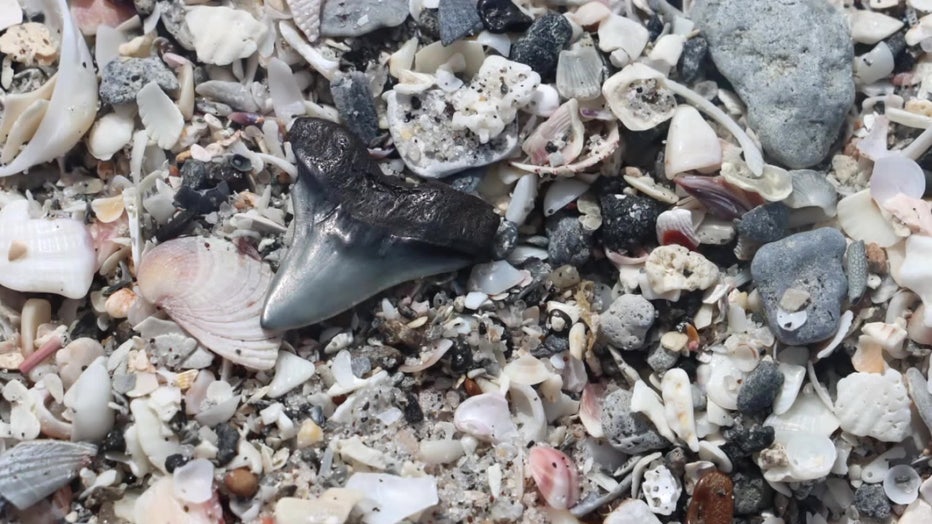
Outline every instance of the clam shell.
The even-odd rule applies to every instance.
[[[80,469],[89,463],[90,459],[97,451],[96,446],[84,443],[76,443],[53,440],[37,440],[21,442],[0,456],[0,495],[19,509],[26,509],[56,491],[74,478]]]
[[[910,400],[900,372],[889,368],[884,374],[855,372],[840,380],[837,385],[837,399],[835,403],[835,414],[838,418],[842,429],[857,436],[870,436],[885,442],[898,442],[909,436],[912,431]]]
[[[589,38],[576,44],[571,49],[560,52],[556,75],[556,88],[565,99],[590,100],[598,97],[601,93],[601,85],[605,72],[605,68],[601,58]]]
[[[92,280],[96,262],[93,240],[88,230],[82,222],[65,218],[54,219],[32,218],[30,214],[30,201],[18,200],[6,204],[0,212],[0,285],[19,291],[55,293],[70,298],[82,298],[87,294]]]
[[[722,163],[722,147],[714,130],[696,109],[688,105],[680,105],[676,109],[672,117],[668,132],[664,160],[665,174],[668,179],[672,180],[677,174],[693,170],[708,173],[720,168]]]
[[[685,209],[673,209],[662,212],[658,217],[656,223],[657,240],[660,245],[678,244],[692,250],[697,248],[700,244],[700,240],[697,235],[693,224],[692,213]]]
[[[576,467],[571,458],[562,452],[551,447],[538,445],[531,449],[528,456],[528,469],[543,497],[550,506],[557,509],[568,509],[575,505],[579,497],[579,482]]]
[[[855,240],[861,240],[867,243],[874,243],[883,248],[892,246],[900,240],[891,226],[883,216],[871,197],[870,190],[866,189],[846,197],[837,203],[837,216],[840,227],[848,236]]]
[[[240,252],[235,245],[223,239],[186,237],[168,241],[155,247],[144,256],[136,274],[140,291],[145,299],[158,306],[202,344],[219,355],[243,366],[262,370],[272,368],[276,363],[280,338],[262,329],[259,321],[263,302],[273,275],[267,265]]]
[[[169,149],[173,147],[181,136],[184,125],[184,118],[179,109],[153,80],[137,92],[136,100],[139,110],[140,118],[145,126],[147,134],[163,149]]]
[[[513,383],[531,386],[539,384],[548,379],[552,374],[551,372],[542,361],[528,354],[525,354],[510,362],[503,368],[502,373],[509,377]]]

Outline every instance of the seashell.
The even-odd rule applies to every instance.
[[[820,479],[829,474],[836,460],[837,452],[834,444],[829,437],[810,433],[803,431],[777,431],[775,435],[775,445],[763,451],[758,455],[757,462],[764,472],[764,478],[771,482],[801,482]]]
[[[772,427],[776,430],[785,432],[802,431],[816,435],[829,436],[837,430],[840,424],[839,420],[808,386],[796,397],[795,401],[790,409],[781,414],[772,414],[765,420],[764,425]]]
[[[320,34],[321,0],[286,0],[292,15],[294,24],[301,30],[309,41],[313,42],[318,39]]]
[[[495,295],[506,291],[522,282],[526,276],[526,272],[515,268],[505,261],[500,260],[484,264],[478,264],[474,266],[469,278],[467,286],[471,291],[480,291],[489,295]]]
[[[111,391],[111,379],[105,363],[106,359],[102,355],[92,362],[65,394],[63,404],[74,412],[71,439],[75,441],[101,441],[113,427],[115,414],[113,409],[109,405],[112,398]]]
[[[278,26],[279,32],[290,47],[304,58],[313,69],[329,80],[332,80],[339,68],[339,62],[325,57],[318,49],[311,46],[307,42],[298,32],[294,25],[286,21],[281,21]]]
[[[0,495],[19,509],[23,510],[37,503],[67,484],[77,475],[79,470],[88,465],[97,451],[96,446],[84,443],[75,443],[53,440],[36,440],[20,442],[0,455],[0,471],[5,472],[0,478]]]
[[[91,207],[98,221],[105,223],[112,223],[121,217],[125,208],[122,195],[118,195],[111,197],[103,197],[94,199],[91,203]]]
[[[583,151],[576,162],[560,166],[544,166],[515,162],[511,162],[511,165],[519,169],[532,172],[541,175],[572,176],[581,173],[612,155],[619,146],[620,142],[620,135],[616,123],[609,121],[606,135],[591,135],[584,145]]]
[[[671,209],[663,212],[658,216],[656,223],[657,240],[660,245],[668,245],[675,244],[685,247],[690,250],[694,250],[699,247],[700,241],[693,226],[692,213],[685,209]]]
[[[199,504],[206,502],[214,495],[213,483],[214,467],[210,461],[203,459],[195,459],[175,469],[172,474],[173,480],[173,493],[177,499],[188,503]]]
[[[570,19],[583,28],[587,28],[596,25],[611,15],[611,10],[602,2],[593,0],[583,4],[574,11],[565,15]]]
[[[581,152],[585,141],[584,128],[578,109],[578,103],[574,98],[562,105],[544,122],[535,129],[522,145],[522,150],[528,154],[532,163],[538,165],[560,166],[575,161]]]
[[[283,121],[289,122],[296,116],[304,115],[306,111],[303,95],[295,77],[290,68],[286,63],[276,58],[270,58],[267,65],[269,90],[273,108],[276,116]],[[304,3],[319,3],[319,0],[300,0]]]
[[[903,25],[902,21],[884,14],[867,10],[852,10],[849,15],[849,21],[852,39],[857,43],[866,44],[874,44],[890,36],[899,30]]]
[[[505,441],[517,436],[518,432],[508,408],[508,402],[501,393],[485,393],[468,398],[456,408],[454,414],[454,424],[458,430],[484,441],[496,443]]]
[[[510,378],[513,383],[531,386],[539,384],[548,379],[552,374],[551,372],[542,361],[528,354],[524,354],[515,359],[510,362],[502,369],[502,373]]]
[[[777,416],[785,414],[795,403],[806,374],[806,367],[786,362],[779,362],[778,369],[784,377],[783,385],[774,402],[772,410],[773,414]]]
[[[579,418],[589,435],[595,438],[603,438],[604,432],[601,421],[602,400],[604,399],[605,387],[598,384],[590,383],[583,388],[580,400]]]
[[[663,465],[659,465],[645,472],[641,490],[651,511],[656,514],[665,515],[670,515],[675,511],[678,500],[682,492],[682,487],[667,467]]]
[[[537,445],[529,450],[527,468],[548,505],[556,509],[570,509],[578,502],[580,488],[576,467],[571,458],[560,451],[549,446]]]
[[[529,174],[525,174],[516,181],[506,212],[505,219],[519,226],[523,225],[528,216],[534,208],[538,189],[538,183],[539,179],[537,175]]]
[[[884,217],[870,195],[870,190],[866,189],[848,196],[839,201],[837,205],[837,215],[839,226],[851,239],[864,241],[865,244],[874,243],[883,248],[889,247],[899,242],[900,238]]]
[[[257,20],[245,10],[221,6],[194,5],[188,8],[185,15],[185,22],[189,28],[200,28],[192,32],[197,57],[200,62],[222,66],[231,64],[234,60],[247,58],[258,50],[258,43],[266,37],[267,26]]]
[[[837,193],[835,189],[823,174],[815,171],[807,170],[800,170],[792,173],[792,193],[782,203],[793,209],[800,209],[810,207],[815,207],[821,209],[825,217],[835,216],[836,212]]]
[[[708,364],[701,364],[700,369],[706,368],[708,374],[706,379],[700,382],[704,386],[709,399],[717,405],[725,409],[737,410],[737,393],[747,374],[739,368],[731,357],[720,353],[713,353]]]
[[[629,498],[620,503],[614,510],[605,517],[602,524],[661,524],[661,522],[653,513],[647,503],[642,500]],[[590,4],[594,4],[603,5],[595,2],[590,2]]]
[[[667,423],[676,435],[685,442],[693,452],[698,452],[699,447],[690,381],[685,371],[679,368],[674,368],[665,372],[661,384],[662,395]]]
[[[884,492],[891,501],[896,504],[906,505],[910,504],[917,499],[920,485],[922,480],[914,468],[906,464],[901,464],[892,467],[887,473],[883,481]]]
[[[922,199],[908,196],[902,193],[898,193],[884,201],[881,205],[882,210],[890,215],[889,219],[897,235],[906,236],[911,232],[926,235],[932,235],[932,203]]]
[[[906,458],[906,450],[901,446],[897,445],[880,454],[861,468],[860,475],[860,480],[866,483],[874,484],[881,483],[891,467],[890,462],[896,460]]]
[[[90,338],[78,338],[68,344],[63,348],[56,352],[55,358],[58,369],[58,373],[62,380],[63,385],[67,390],[77,381],[83,370],[98,358],[104,355],[104,350],[101,344],[97,340]]]
[[[659,183],[649,176],[640,176],[624,175],[623,178],[627,183],[640,192],[645,194],[658,201],[669,204],[675,204],[680,200],[676,193]]]
[[[924,321],[925,313],[925,306],[921,304],[910,317],[907,326],[907,332],[910,339],[914,342],[921,344],[932,344],[932,328],[926,326]]]
[[[886,200],[901,194],[914,198],[922,198],[926,187],[926,181],[922,169],[915,161],[900,154],[890,154],[875,160],[870,180],[870,195],[877,204],[882,206]]]
[[[451,58],[458,54],[462,55],[464,59],[464,66],[462,71],[466,76],[471,77],[479,71],[486,58],[485,52],[481,44],[474,41],[460,40],[448,46],[444,46],[441,42],[437,41],[422,48],[415,54],[414,63],[414,72],[433,74],[443,65],[449,62]]]
[[[135,126],[135,109],[130,106],[114,108],[114,112],[104,115],[95,122],[90,131],[87,138],[88,151],[99,160],[108,160],[130,142]]]
[[[556,87],[562,97],[573,100],[591,100],[599,97],[601,93],[601,87],[605,74],[605,67],[599,54],[588,35],[582,38],[569,49],[560,52],[556,72]]]
[[[82,298],[88,293],[96,263],[96,255],[90,233],[82,222],[68,218],[48,219],[31,217],[30,200],[17,200],[7,203],[0,211],[0,285],[19,291],[56,293],[70,298]]]
[[[633,62],[640,56],[650,39],[650,34],[644,26],[636,21],[621,15],[612,14],[600,21],[598,30],[599,42],[599,49],[610,54],[619,49],[623,54],[623,65]]]
[[[319,517],[322,522],[346,522],[351,512],[358,502],[364,498],[365,494],[360,490],[341,488],[328,488],[316,499],[308,499],[285,497],[276,500],[274,512],[276,524],[306,524],[310,516]]]
[[[40,3],[44,12],[46,23],[61,35],[61,53],[56,81],[49,81],[35,93],[40,98],[49,98],[46,89],[53,89],[43,117],[28,143],[10,163],[0,167],[0,177],[10,176],[27,170],[31,167],[65,155],[83,136],[93,123],[97,113],[98,91],[97,77],[92,64],[94,63],[83,37],[77,30],[66,0],[44,0]],[[6,139],[18,113],[12,109],[14,101],[19,102],[21,112],[31,105],[32,93],[24,96],[11,95],[4,97],[4,117],[0,127],[0,137]]]
[[[679,105],[674,112],[669,127],[665,149],[664,164],[666,178],[671,180],[678,174],[688,171],[696,170],[702,173],[709,173],[719,169],[722,165],[722,149],[718,138],[715,132],[696,109],[688,105]]]
[[[464,450],[463,445],[459,440],[445,439],[443,440],[421,440],[419,447],[418,458],[428,464],[446,464],[454,462],[464,455]]]
[[[699,253],[693,252],[680,245],[663,245],[652,250],[645,264],[644,271],[651,288],[655,293],[662,294],[670,291],[683,290],[691,291],[708,289],[717,282],[719,275],[719,268]]]
[[[233,362],[255,369],[271,369],[277,358],[280,339],[261,328],[259,321],[263,303],[272,275],[267,265],[240,252],[234,244],[218,238],[187,237],[171,240],[159,245],[147,252],[136,270],[140,292],[147,301],[158,306],[202,344],[209,349]]]
[[[898,282],[918,295],[924,304],[922,322],[926,326],[932,326],[932,280],[928,277],[929,266],[927,262],[932,254],[932,238],[919,235],[912,235],[906,241],[905,257],[900,268]]]
[[[155,81],[151,81],[136,94],[136,101],[139,108],[139,114],[149,137],[157,143],[161,149],[171,149],[177,142],[181,135],[184,125],[184,119],[179,109],[162,90]]]
[[[773,202],[781,201],[792,193],[792,178],[787,170],[768,164],[763,166],[762,175],[756,177],[752,175],[744,164],[729,163],[727,162],[722,165],[721,174],[725,181],[740,189],[756,193],[768,201]]]
[[[540,441],[546,439],[548,418],[543,405],[540,395],[530,386],[510,382],[509,387],[510,400],[515,412],[514,418],[518,431],[524,442],[528,443]],[[574,414],[578,408],[570,410],[570,414]],[[546,389],[547,383],[541,386],[542,391]]]
[[[152,484],[136,499],[132,513],[133,521],[138,524],[157,524],[161,522],[184,522],[194,524],[206,524],[222,520],[223,511],[215,492],[207,502],[196,504],[177,498],[175,483],[172,476],[162,476]]]
[[[667,414],[660,397],[655,391],[642,380],[638,380],[633,389],[630,406],[631,411],[645,415],[654,425],[658,433],[671,442],[675,442],[676,438],[667,421]]]
[[[932,506],[924,500],[916,500],[906,508],[898,520],[898,524],[921,524],[932,521]]]
[[[270,398],[277,398],[285,394],[304,383],[312,377],[315,371],[315,365],[310,361],[287,351],[279,351],[275,367],[275,373],[268,390],[267,395]]]
[[[437,363],[454,345],[453,341],[449,339],[442,339],[432,342],[430,348],[425,352],[420,355],[418,363],[412,364],[406,364],[399,366],[399,370],[403,373],[415,373],[427,369]]]
[[[355,472],[347,481],[345,487],[352,491],[346,495],[360,501],[354,507],[362,513],[362,522],[369,524],[390,524],[402,521],[409,517],[436,505],[439,501],[436,478],[428,475],[413,477],[403,477],[380,473],[367,473]],[[353,505],[346,502],[344,513],[349,513]],[[308,514],[305,514],[301,522],[307,522]]]
[[[889,46],[884,42],[880,42],[869,51],[855,57],[854,66],[854,75],[856,83],[860,86],[872,84],[888,77],[893,73],[895,66],[895,58]]]
[[[16,0],[3,0],[0,4],[0,32],[14,25],[22,23],[23,19],[23,11],[18,1]]]
[[[673,181],[688,194],[699,200],[712,215],[723,220],[732,220],[740,217],[754,206],[744,191],[730,185],[721,177],[710,177],[690,175],[679,175]]]
[[[900,373],[893,369],[887,369],[883,374],[854,372],[838,381],[837,388],[837,398],[834,411],[839,420],[841,429],[857,436],[869,436],[885,442],[899,442],[911,434],[912,428],[911,424],[910,401]]]
[[[588,190],[590,185],[580,180],[572,178],[561,178],[551,183],[545,194],[543,203],[545,216],[551,216],[573,202]]]
[[[650,66],[667,75],[678,63],[683,50],[686,39],[685,36],[677,34],[666,34],[658,38],[648,56],[648,62]]]
[[[632,131],[642,131],[653,128],[672,117],[676,107],[674,96],[666,87],[663,75],[657,71],[643,64],[635,63],[626,66],[620,71],[606,80],[602,87],[602,93],[612,112],[626,128]]]
[[[0,162],[4,163],[8,163],[16,156],[23,144],[27,143],[36,132],[49,107],[49,102],[45,100],[37,100],[24,110],[15,121],[10,129],[6,140],[0,153]]]

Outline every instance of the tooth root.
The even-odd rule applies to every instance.
[[[364,145],[344,127],[321,119],[300,118],[293,125],[290,136],[299,166],[299,177],[292,190],[296,225],[293,243],[275,276],[264,306],[261,321],[263,327],[272,330],[293,329],[325,320],[392,286],[411,280],[460,269],[489,253],[499,220],[490,206],[477,198],[437,183],[424,183],[414,186],[383,175],[367,154]]]

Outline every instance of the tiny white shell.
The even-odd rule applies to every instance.
[[[625,67],[604,82],[602,92],[611,110],[627,129],[634,131],[641,131],[653,128],[672,117],[676,106],[673,94],[665,87],[663,74],[643,64],[635,63]]]
[[[537,194],[539,177],[534,174],[525,174],[519,178],[515,184],[506,213],[505,218],[509,221],[519,226],[523,224],[534,207]]]
[[[173,147],[180,137],[184,126],[184,119],[179,109],[162,90],[154,80],[147,84],[137,93],[136,97],[140,118],[145,126],[147,134],[163,149],[169,149]]]
[[[199,61],[215,65],[228,65],[238,59],[247,58],[258,50],[258,43],[265,37],[267,30],[266,25],[256,20],[245,10],[222,6],[194,5],[186,10],[185,21],[189,28],[193,28],[194,44]]]
[[[468,284],[469,289],[475,291],[480,291],[489,295],[495,295],[503,292],[517,285],[524,280],[526,273],[515,268],[505,261],[494,261],[486,264],[479,264],[473,267]]]
[[[589,184],[574,178],[563,178],[553,181],[544,196],[544,212],[545,216],[551,216],[561,209],[575,200],[589,189]]]
[[[612,14],[599,23],[598,33],[600,49],[608,53],[621,49],[625,54],[628,62],[632,62],[640,56],[650,39],[649,31],[641,24],[624,16]]]
[[[665,149],[664,164],[666,177],[671,180],[678,174],[689,171],[694,170],[704,173],[709,173],[720,168],[722,164],[722,150],[720,142],[715,132],[696,109],[688,105],[680,105],[675,110],[669,127]]]
[[[281,396],[304,383],[312,377],[315,371],[315,367],[312,362],[287,351],[280,351],[275,366],[275,373],[272,381],[269,385],[267,396],[271,398],[276,398]]]
[[[64,396],[64,405],[74,412],[71,439],[75,441],[101,441],[113,427],[115,412],[109,405],[112,399],[110,375],[105,364],[106,358],[101,356],[91,363]]]
[[[900,29],[903,25],[902,21],[882,13],[866,10],[851,10],[849,17],[852,38],[855,42],[865,44],[874,44],[888,37]]]
[[[914,468],[906,464],[901,464],[893,467],[888,471],[884,479],[883,484],[884,492],[889,499],[896,504],[906,505],[911,503],[917,499],[920,485],[922,481],[919,475]]]
[[[346,488],[362,494],[366,497],[357,503],[355,508],[363,514],[362,521],[368,524],[390,524],[401,521],[430,507],[436,505],[439,501],[436,478],[431,476],[403,477],[380,473],[368,473],[356,472],[346,481]],[[305,523],[308,515],[305,514]]]
[[[203,459],[195,459],[173,470],[173,490],[176,498],[183,501],[197,504],[207,502],[213,495],[213,486],[214,466],[210,461]]]
[[[685,442],[693,452],[698,452],[699,447],[693,403],[691,386],[689,378],[685,371],[679,368],[673,368],[664,373],[662,381],[662,395],[667,422],[676,435]]]
[[[87,140],[88,151],[96,158],[100,160],[109,160],[116,152],[121,150],[131,140],[135,125],[135,111],[128,111],[121,108],[103,116],[95,122],[89,133]]]
[[[550,447],[538,445],[532,448],[528,455],[528,469],[537,486],[549,506],[558,509],[565,509],[572,508],[577,502],[579,495],[579,484],[576,466],[570,457],[560,451]]]
[[[538,359],[528,354],[524,354],[508,363],[502,370],[502,373],[506,375],[511,379],[512,383],[531,386],[539,384],[548,379],[552,374],[547,368],[545,364]]]
[[[517,436],[517,429],[508,408],[508,403],[503,394],[497,393],[484,393],[469,398],[462,402],[456,409],[454,413],[454,424],[458,430],[473,436],[481,440],[498,443]]]

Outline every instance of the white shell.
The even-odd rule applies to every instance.
[[[854,74],[856,82],[861,85],[872,84],[887,77],[894,71],[895,65],[895,58],[888,45],[884,42],[879,42],[869,51],[856,57],[854,63]]]
[[[838,419],[832,412],[808,386],[803,392],[797,396],[791,408],[780,415],[770,415],[766,420],[764,425],[773,427],[778,431],[788,432],[793,431],[803,431],[809,433],[828,437],[839,427],[840,423]]]
[[[774,415],[781,415],[787,412],[794,404],[797,398],[806,374],[806,368],[803,366],[780,361],[778,368],[784,378],[783,385],[774,402],[772,411]]]
[[[879,158],[875,161],[870,181],[870,193],[875,202],[881,205],[889,199],[901,194],[914,198],[922,198],[926,188],[926,181],[921,167],[913,160],[903,155],[897,154],[890,154]]]
[[[294,24],[301,30],[310,42],[317,40],[319,36],[321,8],[322,0],[287,0],[288,6],[292,14]]]
[[[137,93],[136,97],[140,118],[145,126],[147,134],[163,149],[171,149],[176,143],[180,137],[184,126],[184,119],[179,109],[162,90],[154,80],[147,84]]]
[[[214,237],[205,238],[187,237],[168,241],[147,252],[136,271],[140,292],[146,300],[161,307],[174,320],[209,349],[233,362],[255,369],[271,369],[276,362],[280,338],[260,328],[259,317],[272,274],[267,265],[240,252],[231,242]]]
[[[192,31],[198,61],[215,65],[229,65],[235,60],[248,57],[257,51],[259,42],[266,36],[267,26],[253,18],[247,11],[223,6],[213,6],[197,5],[188,8],[185,17],[185,22]]]
[[[71,439],[75,441],[101,441],[113,427],[115,412],[109,405],[112,399],[110,375],[105,365],[106,361],[105,357],[101,356],[90,364],[64,396],[64,405],[74,412]]]
[[[310,361],[287,351],[280,351],[275,366],[275,374],[272,381],[269,385],[267,396],[271,398],[276,398],[281,396],[310,379],[313,375],[315,371],[315,365]]]
[[[675,100],[672,93],[666,88],[663,75],[657,71],[643,64],[635,63],[625,67],[605,81],[602,88],[602,93],[611,110],[627,129],[634,131],[641,131],[653,128],[672,117],[675,109]]]
[[[868,44],[874,44],[888,37],[900,29],[903,25],[902,21],[884,14],[872,11],[859,9],[850,11],[849,19],[852,39],[857,43]]]
[[[598,32],[600,49],[608,53],[621,49],[625,54],[628,62],[632,62],[640,56],[650,39],[649,31],[641,24],[622,15],[612,14],[600,22]]]
[[[133,430],[143,456],[135,459],[148,459],[148,462],[163,472],[167,472],[165,465],[165,460],[168,456],[182,452],[182,448],[175,435],[159,418],[155,411],[151,408],[147,399],[138,397],[130,402],[130,408],[135,424],[128,427],[126,431],[127,449],[130,449],[129,441],[131,440],[129,433]]]
[[[822,478],[829,474],[836,460],[837,452],[834,444],[829,437],[810,433],[803,431],[777,431],[775,437],[775,444],[780,444],[759,453],[757,461],[763,470],[765,479],[771,482],[781,482],[785,481],[800,482]]]
[[[503,394],[497,393],[484,393],[469,398],[462,402],[456,409],[454,413],[454,424],[458,430],[473,436],[481,440],[497,443],[517,436],[517,428],[508,409],[508,403]]]
[[[472,291],[480,291],[489,295],[493,295],[504,292],[517,285],[524,280],[526,272],[516,269],[507,262],[502,260],[474,266],[468,282],[468,288]]]
[[[217,500],[213,498],[204,503],[196,504],[180,500],[176,495],[174,481],[172,476],[162,476],[153,483],[136,499],[131,516],[136,524],[158,524],[164,522],[184,522],[190,524],[208,524],[222,519],[222,510]]]
[[[70,298],[83,298],[89,290],[96,264],[96,254],[90,233],[82,222],[68,218],[48,219],[30,217],[30,202],[26,200],[16,200],[6,204],[0,212],[0,285],[19,291],[55,293]]]
[[[922,322],[925,326],[932,326],[932,279],[930,275],[932,268],[928,263],[932,254],[932,238],[919,235],[911,235],[907,240],[905,246],[906,255],[900,267],[898,283],[911,290],[921,298],[924,308]]]
[[[604,519],[603,524],[661,524],[661,522],[653,513],[647,503],[639,499],[627,499],[620,504]]]
[[[866,189],[846,197],[837,203],[837,216],[840,227],[848,236],[855,240],[862,240],[866,243],[874,243],[881,247],[889,247],[900,241],[892,227],[883,216],[871,197],[870,190]]]
[[[543,203],[545,216],[551,216],[567,205],[573,202],[590,188],[589,184],[574,178],[561,178],[554,181],[548,188],[545,194]]]
[[[670,515],[675,511],[677,503],[682,492],[682,487],[667,467],[662,464],[645,472],[641,489],[648,505],[653,513],[663,515]]]
[[[854,372],[838,381],[837,388],[837,399],[835,403],[835,414],[838,418],[842,429],[857,436],[869,436],[885,442],[898,442],[909,436],[912,430],[910,406],[910,400],[900,372],[889,368],[884,374]]]
[[[552,374],[547,368],[545,364],[538,359],[528,354],[524,354],[508,363],[502,370],[502,373],[510,378],[513,383],[531,386],[539,384],[548,379]]]
[[[95,122],[89,133],[87,140],[88,151],[96,158],[100,160],[109,160],[116,152],[121,150],[132,138],[132,134],[135,128],[135,115],[133,111],[128,111],[123,108],[116,108],[114,112],[106,114]]]
[[[708,370],[708,379],[704,383],[709,400],[723,408],[731,410],[737,410],[737,396],[740,385],[748,374],[743,372],[730,357],[719,353],[713,353],[710,362],[699,366]]]
[[[363,521],[369,524],[393,524],[439,503],[436,478],[427,475],[416,477],[401,477],[393,475],[377,473],[362,473],[356,472],[346,481],[346,488],[359,491],[365,495],[365,499],[359,502],[355,507],[363,513]]]
[[[579,100],[591,100],[598,97],[601,93],[601,86],[605,70],[601,57],[589,38],[576,44],[571,49],[560,51],[556,74],[556,88],[564,98]]]
[[[21,442],[0,455],[0,471],[4,471],[0,478],[0,495],[19,509],[26,509],[54,492],[74,478],[80,469],[89,463],[97,449],[95,445],[51,440],[35,440]]]
[[[704,173],[708,173],[720,169],[722,162],[722,149],[718,137],[713,129],[704,119],[698,110],[688,105],[680,105],[675,110],[669,127],[665,149],[664,165],[666,178],[672,180],[677,174],[694,170]]]
[[[922,481],[915,469],[908,465],[904,464],[900,464],[891,468],[887,473],[884,479],[883,484],[884,491],[888,498],[896,504],[906,505],[911,503],[917,499],[920,485]]]
[[[505,218],[509,221],[519,226],[523,224],[534,207],[537,194],[539,177],[534,174],[523,174],[515,184],[506,213]]]
[[[671,429],[667,421],[667,414],[660,397],[655,391],[642,380],[638,380],[635,384],[632,394],[630,408],[632,412],[644,414],[654,425],[658,433],[671,442],[675,442],[676,438]]]
[[[93,123],[96,116],[98,101],[98,86],[94,63],[83,37],[76,27],[66,0],[42,0],[41,4],[48,24],[61,31],[61,53],[58,72],[49,104],[42,120],[29,142],[9,164],[0,167],[0,177],[18,174],[38,164],[43,163],[64,155],[80,140]],[[4,98],[5,114],[10,110],[7,102],[12,97],[8,96]]]
[[[203,459],[195,459],[173,470],[173,490],[176,498],[183,501],[196,504],[203,503],[209,500],[213,494],[213,486],[214,466],[210,461]]]
[[[667,422],[676,435],[685,442],[693,452],[698,452],[699,448],[690,380],[685,371],[679,368],[673,368],[664,373],[661,384],[662,388],[662,395]]]

